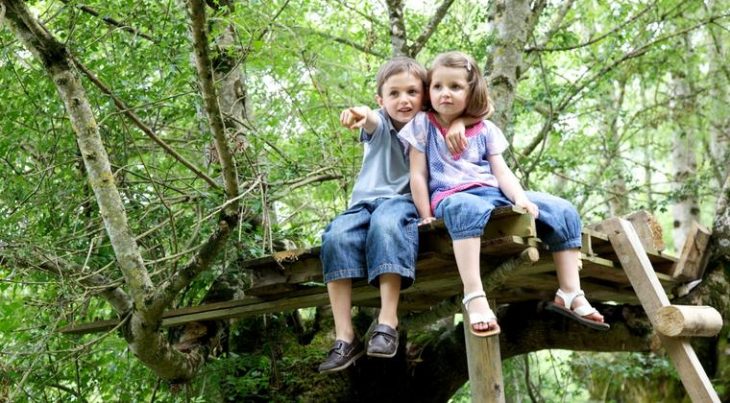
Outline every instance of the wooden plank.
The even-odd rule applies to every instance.
[[[511,256],[519,253],[531,246],[527,239],[515,235],[507,236],[483,240],[481,244],[481,255],[498,256]]]
[[[629,280],[625,272],[612,261],[596,256],[584,256],[582,259],[582,268],[580,272],[581,278],[591,277],[622,285],[629,285]]]
[[[523,237],[536,237],[536,229],[533,217],[524,210],[515,206],[503,206],[494,209],[487,224],[486,224],[482,238],[485,239],[497,238],[512,235]],[[429,224],[419,228],[421,233],[425,232],[446,230],[443,220],[435,220]]]
[[[708,262],[709,256],[707,252],[711,233],[708,229],[695,221],[693,221],[692,225],[687,234],[686,240],[681,253],[680,258],[669,274],[674,278],[684,281],[691,281],[701,278]]]
[[[603,225],[627,275],[653,326],[658,327],[657,311],[670,303],[652,267],[648,257],[638,236],[629,222],[618,218],[606,220]],[[657,334],[661,342],[666,349],[676,368],[684,386],[693,402],[720,402],[719,398],[692,348],[687,339],[667,337],[661,334]]]

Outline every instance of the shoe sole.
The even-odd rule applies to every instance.
[[[347,368],[351,365],[359,358],[364,354],[365,354],[365,351],[361,351],[355,355],[348,361],[344,364],[338,367],[336,367],[324,370],[320,370],[319,373],[324,374],[342,371],[343,370]]]
[[[372,352],[368,351],[367,354],[367,355],[371,357],[384,358],[393,358],[397,353],[397,347],[395,352],[388,354],[384,353]]]
[[[604,322],[598,322],[583,318],[578,315],[574,312],[562,306],[558,305],[553,302],[547,302],[544,310],[550,311],[571,319],[583,325],[592,329],[602,331],[606,331],[610,330],[610,325]]]

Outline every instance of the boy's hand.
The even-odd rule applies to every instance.
[[[534,218],[538,218],[539,214],[539,209],[537,205],[526,198],[520,198],[515,200],[515,205],[522,208],[526,209],[528,213],[532,215]]]
[[[346,109],[341,112],[340,119],[340,123],[345,127],[352,129],[359,128],[363,128],[366,124],[368,115],[371,111],[370,107],[364,106],[358,107],[353,107]]]
[[[448,129],[445,137],[445,141],[450,153],[454,156],[458,156],[467,148],[468,144],[465,135],[465,127],[464,120],[460,118],[453,121]]]

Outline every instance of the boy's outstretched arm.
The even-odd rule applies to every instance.
[[[360,128],[364,129],[366,133],[371,134],[377,129],[379,118],[376,112],[366,106],[360,106],[348,108],[342,111],[340,117],[340,123],[345,127],[351,129]]]
[[[425,153],[418,151],[415,147],[411,147],[409,152],[410,166],[410,184],[413,200],[421,219],[419,225],[426,224],[435,220],[431,212],[430,201],[428,187],[428,172]]]
[[[524,208],[534,217],[537,218],[539,214],[539,208],[527,198],[526,194],[519,181],[507,164],[501,154],[496,154],[487,156],[493,175],[497,178],[500,190],[517,206]]]

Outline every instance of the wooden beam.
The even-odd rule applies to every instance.
[[[635,230],[628,221],[617,218],[612,218],[602,223],[626,273],[653,326],[658,328],[658,310],[670,304],[666,294],[659,281],[643,246]],[[657,334],[662,344],[666,349],[676,368],[684,386],[693,402],[720,402],[719,398],[689,342],[682,338],[672,338],[661,334]]]
[[[693,336],[712,337],[717,335],[720,331],[723,325],[723,320],[721,314],[714,308],[707,306],[670,305],[660,308],[657,314],[657,330],[663,334],[670,337],[683,336]]]

